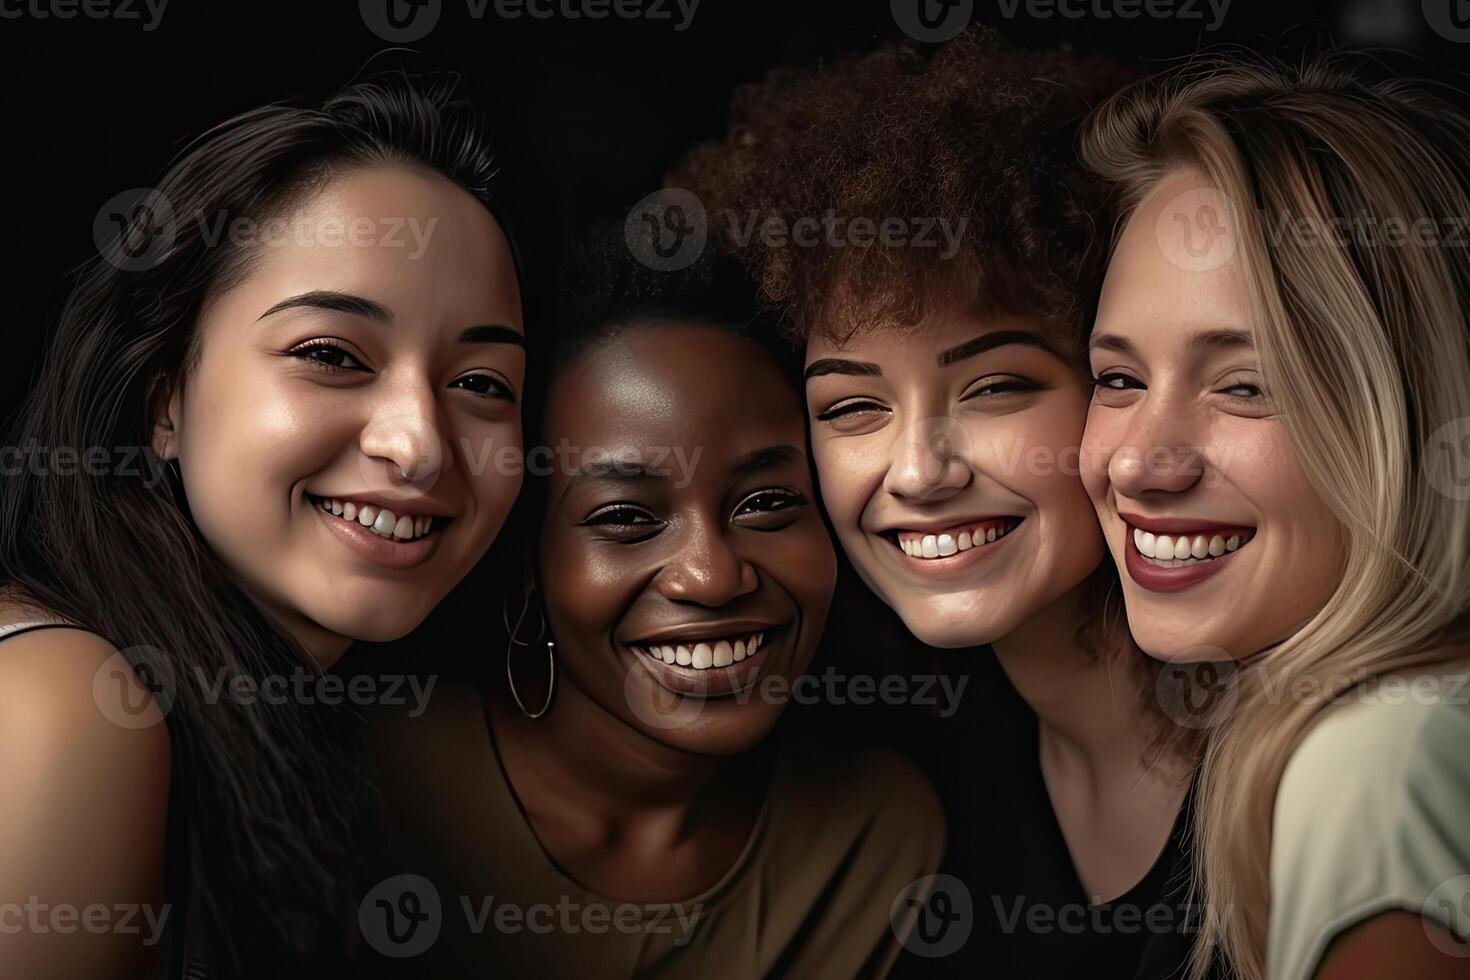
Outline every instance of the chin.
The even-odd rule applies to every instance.
[[[974,611],[937,611],[927,608],[908,610],[896,607],[896,611],[911,634],[927,646],[942,649],[958,649],[985,645],[1006,634],[1004,625],[983,621]]]
[[[347,608],[337,605],[330,609],[319,610],[320,615],[312,615],[313,620],[324,629],[354,641],[380,643],[401,639],[422,623],[428,613],[405,607],[401,600],[364,604],[361,609]]]
[[[1134,640],[1142,651],[1152,659],[1167,663],[1184,663],[1217,662],[1239,658],[1229,653],[1230,645],[1221,643],[1219,634],[1201,630],[1182,633],[1175,624],[1162,621],[1150,623],[1142,623],[1130,620],[1130,627]]]

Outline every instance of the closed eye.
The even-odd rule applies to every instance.
[[[1005,376],[985,379],[977,382],[975,386],[965,392],[958,400],[965,401],[982,397],[1001,397],[1014,394],[1039,390],[1042,386],[1029,379],[1017,376]]]
[[[820,421],[830,421],[841,418],[846,418],[871,413],[884,413],[888,411],[886,407],[874,401],[867,399],[852,399],[837,403],[817,414],[816,418]]]

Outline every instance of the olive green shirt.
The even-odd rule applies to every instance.
[[[407,934],[407,927],[386,940],[378,923],[378,913],[400,912],[400,925],[414,915],[438,932],[413,937],[402,960],[403,973],[418,977],[740,978],[789,977],[807,980],[883,977],[898,954],[901,939],[890,924],[890,910],[912,883],[937,869],[946,838],[938,797],[918,770],[897,754],[834,745],[813,733],[781,735],[768,794],[747,845],[722,879],[703,893],[678,903],[633,904],[593,894],[565,875],[537,839],[507,781],[478,691],[441,683],[425,712],[415,720],[402,711],[373,717],[371,735],[386,805],[394,871],[421,877],[394,883],[388,893],[365,902],[363,931],[377,943],[390,946]],[[420,893],[406,901],[394,891],[404,881]]]

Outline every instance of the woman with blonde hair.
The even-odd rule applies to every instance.
[[[1369,976],[1466,977],[1470,963],[1470,686],[1465,683],[1470,600],[1470,335],[1470,262],[1463,225],[1470,212],[1470,120],[1446,101],[1359,58],[1334,54],[1293,66],[1210,58],[1120,93],[1097,110],[1083,136],[1084,159],[1113,185],[1123,214],[1089,347],[1095,387],[1084,447],[1087,485],[1121,576],[1130,627],[1141,649],[1216,695],[1196,817],[1197,876],[1207,907],[1192,966],[1198,977],[1216,955],[1246,980]]]

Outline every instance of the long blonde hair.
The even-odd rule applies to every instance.
[[[1470,216],[1470,119],[1417,83],[1381,76],[1376,63],[1338,52],[1296,64],[1212,55],[1120,93],[1098,108],[1083,134],[1083,159],[1114,185],[1124,216],[1170,172],[1187,167],[1203,173],[1232,205],[1234,244],[1248,290],[1262,371],[1308,479],[1341,524],[1344,575],[1324,607],[1294,634],[1240,671],[1233,709],[1212,730],[1204,756],[1195,836],[1197,879],[1205,909],[1191,963],[1191,977],[1203,977],[1216,954],[1246,980],[1264,977],[1269,900],[1270,835],[1276,790],[1290,756],[1326,703],[1363,679],[1445,661],[1464,640],[1470,596],[1470,505],[1445,484],[1439,458],[1445,437],[1470,438],[1470,247],[1463,224]],[[1390,243],[1391,218],[1412,231]],[[1315,697],[1279,697],[1283,690],[1319,692]]]

